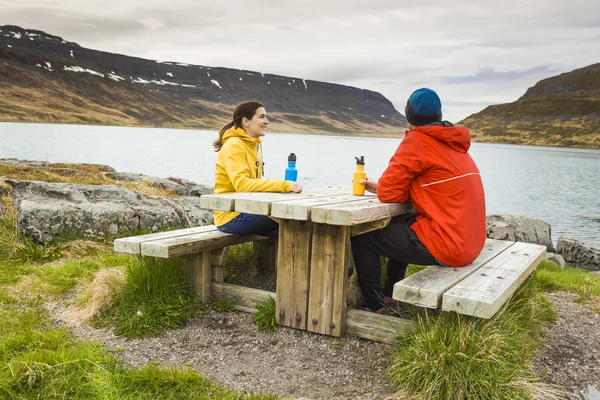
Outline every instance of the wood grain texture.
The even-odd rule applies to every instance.
[[[279,229],[276,294],[276,320],[278,324],[305,330],[307,325],[308,294],[309,286],[311,249],[312,241],[312,222],[306,221],[282,220]]]
[[[218,282],[212,282],[212,295],[215,299],[220,300],[235,301],[233,308],[240,311],[252,313],[256,312],[258,310],[257,305],[267,300],[268,296],[275,298],[275,293],[226,283]]]
[[[410,202],[402,203],[383,203],[376,199],[364,199],[364,200],[321,206],[316,206],[311,209],[311,220],[316,223],[322,223],[334,225],[350,226],[383,219],[414,211]]]
[[[316,196],[329,196],[337,193],[341,193],[340,189],[318,189],[314,190],[304,190],[301,194],[290,192],[286,193],[274,192],[241,192],[233,193],[211,194],[202,195],[200,199],[200,207],[206,209],[224,211],[241,211],[239,212],[261,211],[259,215],[269,215],[267,210],[266,214],[260,210],[270,209],[270,202],[279,200],[308,198]]]
[[[184,236],[210,231],[214,231],[217,229],[215,225],[207,225],[204,226],[182,229],[150,234],[133,236],[114,240],[114,251],[132,254],[141,254],[141,243],[154,240]]]
[[[442,305],[442,296],[449,289],[470,275],[514,244],[514,242],[508,241],[502,241],[491,239],[487,239],[483,250],[473,263],[460,268],[455,268],[436,266],[431,266],[408,277],[398,282],[394,285],[393,298],[400,301],[424,307],[433,308],[440,308]]]
[[[446,292],[443,296],[442,309],[446,311],[454,311],[458,313],[488,319],[492,317],[522,284],[544,258],[546,253],[546,247],[528,243],[516,242],[513,246],[483,266],[474,273]]]
[[[349,335],[383,343],[394,344],[397,337],[411,333],[415,329],[416,325],[415,321],[393,316],[388,316],[363,310],[347,309],[346,326],[346,334]]]
[[[389,225],[391,218],[387,218],[379,220],[365,223],[357,225],[353,225],[351,228],[351,236],[355,236],[370,232],[371,231],[382,229]]]
[[[211,296],[211,280],[212,270],[211,259],[212,261],[211,251],[205,251],[198,254],[188,255],[184,257],[183,262],[190,265],[191,269],[193,286],[203,304],[208,304]]]
[[[337,194],[339,195],[325,196],[313,196],[309,198],[289,200],[285,201],[274,201],[271,205],[271,217],[300,220],[310,220],[311,212],[312,207],[343,203],[364,200],[364,197],[359,196],[355,196],[351,194]],[[376,195],[371,195],[366,198],[374,198]]]
[[[342,336],[345,332],[347,288],[347,269],[350,262],[350,228],[323,224],[313,224],[313,246],[312,250],[309,293],[308,322],[308,331],[335,336]]]
[[[142,243],[141,248],[141,254],[145,256],[151,256],[164,258],[168,258],[197,253],[207,250],[226,247],[236,244],[266,239],[266,237],[255,235],[237,235],[225,233],[216,230],[184,236],[151,241]]]

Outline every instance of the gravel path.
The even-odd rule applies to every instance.
[[[555,385],[563,388],[561,392],[565,399],[571,399],[575,390],[580,389],[589,384],[600,384],[600,316],[597,312],[600,307],[600,298],[596,298],[583,305],[577,303],[577,295],[564,292],[552,292],[547,294],[558,316],[556,324],[549,326],[545,334],[545,342],[539,347],[539,351],[534,360],[536,370],[544,383]],[[591,309],[595,304],[596,312]]]
[[[190,363],[213,381],[221,382],[234,389],[250,391],[254,393],[272,393],[280,396],[309,399],[337,400],[384,399],[391,394],[388,384],[384,382],[383,369],[386,365],[386,345],[356,338],[337,339],[281,327],[277,332],[270,334],[258,331],[252,322],[250,314],[238,312],[223,314],[210,311],[192,321],[183,328],[167,332],[160,337],[138,340],[131,340],[115,337],[111,330],[100,330],[87,327],[72,328],[79,338],[100,340],[110,349],[121,349],[118,354],[127,364],[142,365],[150,361],[159,361],[166,364],[179,365]]]
[[[213,381],[222,383],[234,389],[260,393],[271,393],[284,397],[318,400],[384,400],[392,394],[383,371],[388,362],[387,355],[390,346],[365,340],[349,337],[338,339],[281,327],[275,334],[261,333],[252,323],[250,314],[238,312],[224,314],[208,311],[181,328],[155,338],[132,340],[115,337],[111,330],[104,330],[87,327],[72,327],[74,335],[84,339],[99,340],[127,363],[134,365],[142,365],[151,361],[180,366],[188,362]],[[576,389],[600,382],[600,316],[587,304],[582,306],[576,303],[577,296],[569,293],[557,292],[548,294],[559,317],[555,325],[549,326],[545,334],[546,338],[534,360],[535,366],[544,383],[554,385],[559,394],[569,400]]]

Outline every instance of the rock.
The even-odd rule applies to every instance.
[[[529,243],[538,244],[546,246],[549,252],[555,252],[551,238],[551,225],[542,220],[526,216],[513,214],[504,214],[500,215],[491,215],[487,216],[487,237],[492,239],[518,241]]]
[[[550,261],[556,264],[561,267],[565,265],[565,261],[563,257],[560,255],[555,253],[549,252],[547,252],[546,255],[546,260]]]
[[[593,271],[600,271],[600,248],[595,246],[587,245],[581,241],[563,236],[560,236],[558,240],[557,251],[569,264]]]
[[[171,178],[165,179],[136,173],[116,172],[108,172],[104,174],[108,177],[118,181],[131,181],[136,182],[147,181],[158,186],[175,191],[178,194],[184,196],[200,196],[203,194],[213,194],[213,188],[208,186],[197,184],[188,180],[176,178]]]
[[[26,166],[40,168],[52,168],[52,164],[47,161],[42,161],[22,160],[14,158],[7,158],[5,159],[0,159],[0,163],[8,165],[19,166]],[[78,164],[74,164],[72,165],[87,166],[96,166],[99,170],[103,171],[112,172],[116,172],[113,168],[107,165],[101,164],[96,164],[80,163]]]
[[[600,391],[595,387],[591,385],[589,385],[584,388],[575,392],[575,398],[579,400],[600,400]]]
[[[90,185],[7,180],[13,189],[12,193],[16,201],[17,223],[21,233],[42,242],[53,241],[57,236],[69,237],[74,236],[94,239],[147,229],[160,230],[212,224],[212,212],[200,209],[200,199],[196,197],[179,198],[145,197],[129,189],[113,185]]]

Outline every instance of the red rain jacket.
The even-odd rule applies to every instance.
[[[406,134],[378,182],[377,193],[380,202],[401,202],[410,201],[419,214],[416,221],[411,227],[425,246],[438,261],[453,267],[459,267],[471,263],[482,251],[486,237],[486,221],[484,191],[482,181],[477,167],[467,151],[470,146],[470,135],[468,129],[454,126],[431,125],[417,127]]]

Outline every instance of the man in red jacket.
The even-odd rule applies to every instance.
[[[441,102],[436,92],[430,89],[424,88],[416,90],[409,98],[405,110],[408,125],[408,131],[391,159],[387,168],[378,181],[365,180],[366,190],[377,194],[381,202],[411,202],[416,213],[393,218],[387,228],[352,237],[352,250],[361,290],[367,307],[373,311],[383,312],[385,303],[390,303],[394,284],[404,278],[408,263],[423,265],[438,265],[452,267],[460,267],[471,263],[479,254],[483,248],[486,236],[486,224],[484,190],[478,168],[468,153],[470,145],[470,135],[468,129],[454,126],[448,121],[442,121]],[[388,258],[386,283],[382,289],[380,283],[381,271],[380,256]]]

